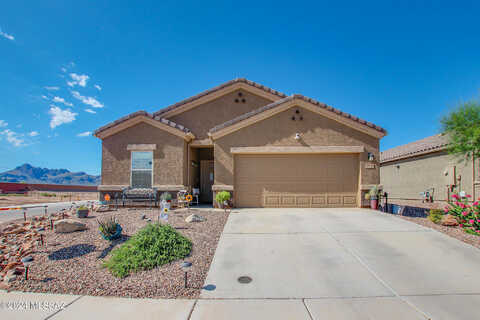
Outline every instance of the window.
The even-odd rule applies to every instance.
[[[134,188],[151,188],[153,181],[153,151],[131,151],[131,186]]]

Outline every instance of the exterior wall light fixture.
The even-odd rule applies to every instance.
[[[370,161],[374,161],[375,159],[375,158],[374,154],[369,152],[368,155],[368,160]]]
[[[297,140],[297,141],[301,139],[300,133],[296,133],[295,136],[295,140]]]

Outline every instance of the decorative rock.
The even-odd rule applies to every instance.
[[[98,207],[95,211],[100,212],[105,212],[110,211],[110,210],[109,206],[105,205],[102,205]]]
[[[3,283],[9,283],[15,280],[16,280],[17,276],[18,275],[12,274],[8,274],[8,272],[6,276],[5,276],[3,281],[5,282]]]
[[[440,224],[444,226],[457,226],[458,224],[458,222],[454,216],[450,214],[447,214],[442,217]]]
[[[55,233],[69,233],[77,231],[82,231],[87,229],[86,224],[72,219],[62,219],[64,220],[59,220],[54,223],[54,229]]]
[[[200,216],[196,214],[193,214],[189,216],[184,220],[188,223],[195,222],[201,222],[205,221],[205,218]]]

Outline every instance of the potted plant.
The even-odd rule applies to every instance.
[[[121,236],[122,228],[117,222],[115,217],[114,216],[107,218],[103,220],[96,220],[99,225],[99,231],[102,236],[105,240],[114,240],[120,237]]]
[[[76,211],[76,214],[78,218],[87,218],[89,213],[89,209],[86,206],[82,205],[83,206],[78,207]]]
[[[160,197],[161,203],[162,208],[167,208],[169,211],[171,206],[172,195],[168,192],[163,192]]]
[[[228,203],[229,199],[230,201],[231,196],[230,192],[226,191],[221,191],[216,194],[215,199],[220,208],[224,208],[226,212],[226,210],[229,204]]]
[[[373,186],[369,191],[369,193],[366,195],[366,199],[367,199],[367,195],[369,195],[368,196],[370,200],[370,205],[371,209],[377,210],[378,208],[378,200],[380,195],[380,191],[377,186]]]

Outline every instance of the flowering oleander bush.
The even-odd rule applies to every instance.
[[[455,200],[449,203],[449,206],[445,206],[444,212],[455,216],[458,222],[460,227],[464,228],[467,233],[473,234],[480,235],[480,202],[476,201],[470,204],[468,200],[472,197],[468,194],[465,198],[461,198],[459,195],[455,194],[451,197]]]

